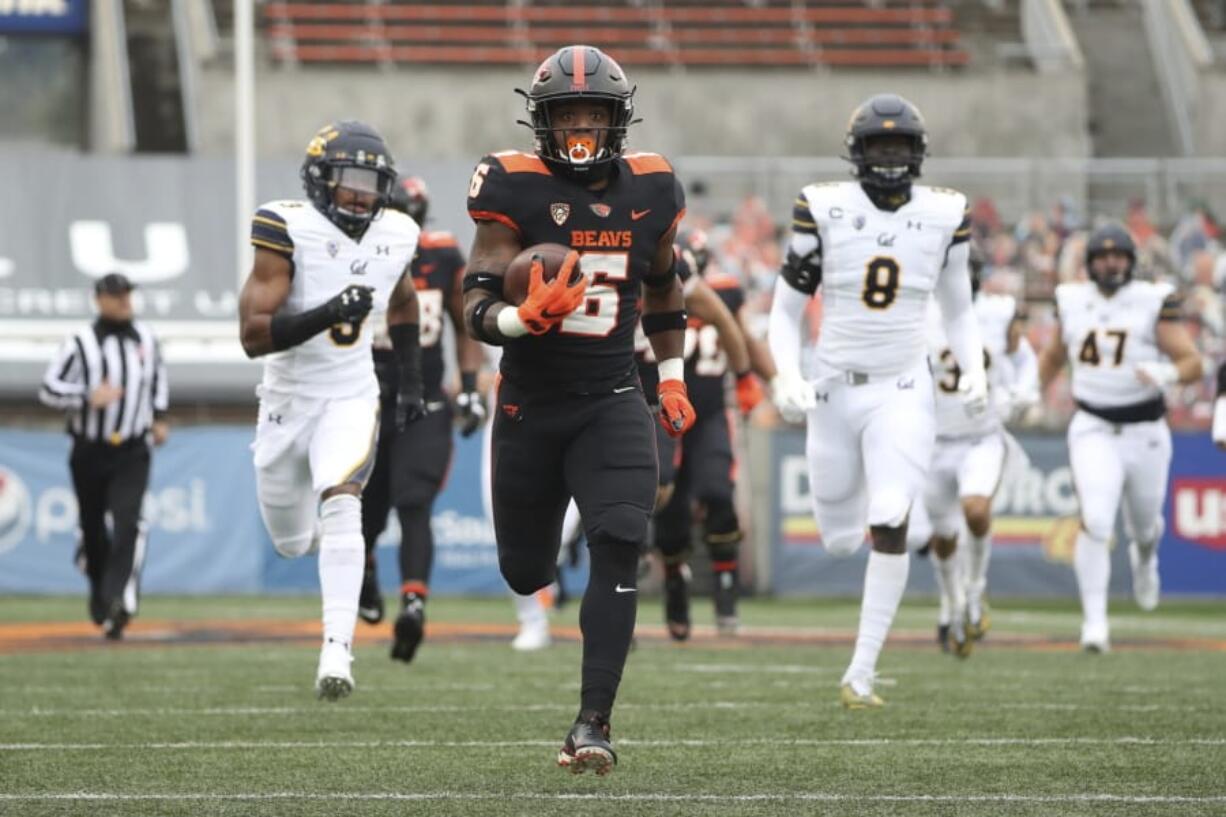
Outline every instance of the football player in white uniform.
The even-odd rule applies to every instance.
[[[1039,401],[1037,354],[1023,335],[1023,317],[1013,296],[978,292],[982,259],[971,249],[972,290],[975,294],[974,307],[984,345],[984,364],[989,383],[991,410],[970,418],[965,411],[962,395],[962,373],[949,346],[939,311],[931,304],[929,327],[929,360],[935,376],[936,444],[925,493],[925,510],[931,526],[929,543],[939,592],[938,639],[943,648],[963,657],[969,654],[973,639],[982,638],[991,624],[984,599],[990,550],[991,507],[1010,453],[1021,451],[1004,430],[1003,423]],[[965,548],[957,548],[963,520],[969,536]]]
[[[360,495],[374,463],[379,409],[379,389],[372,361],[370,327],[363,326],[373,307],[386,308],[388,330],[400,367],[397,420],[401,427],[424,413],[417,299],[409,270],[420,229],[407,215],[384,207],[395,176],[392,159],[382,138],[367,124],[345,120],[322,128],[308,145],[301,173],[308,199],[263,204],[252,220],[254,263],[239,300],[241,343],[249,357],[266,356],[254,450],[258,497],[264,522],[279,555],[295,558],[318,549],[324,638],[314,687],[319,697],[334,701],[352,692],[351,647],[365,562]]]
[[[770,314],[769,343],[779,373],[772,382],[774,400],[786,418],[808,417],[807,453],[814,508],[825,548],[836,556],[854,553],[863,542],[866,525],[872,538],[855,652],[841,683],[841,702],[854,710],[883,704],[873,690],[875,666],[907,582],[909,562],[905,541],[909,512],[920,494],[931,458],[934,438],[933,386],[926,356],[927,308],[933,293],[939,302],[953,358],[960,365],[963,408],[974,415],[987,409],[987,386],[979,327],[973,307],[968,260],[970,232],[966,198],[955,191],[916,185],[928,140],[919,110],[903,98],[885,93],[871,98],[854,111],[845,140],[857,181],[808,185],[795,202],[792,234]],[[806,305],[820,284],[823,298],[822,330],[806,373],[801,368],[801,324]]]
[[[1081,528],[1075,544],[1074,564],[1083,610],[1081,645],[1090,653],[1109,649],[1107,598],[1110,570],[1110,545],[1122,499],[1134,592],[1139,608],[1152,611],[1158,604],[1160,591],[1157,548],[1164,529],[1163,509],[1172,450],[1171,435],[1165,420],[1164,389],[1201,379],[1204,364],[1183,324],[1181,305],[1170,284],[1132,280],[1137,250],[1124,227],[1111,223],[1094,231],[1086,245],[1086,268],[1089,281],[1064,283],[1056,289],[1058,331],[1040,358],[1040,379],[1044,390],[1067,362],[1071,365],[1072,392],[1077,408],[1068,430],[1068,447],[1075,488],[1080,504]]]

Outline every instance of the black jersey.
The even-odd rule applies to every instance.
[[[410,270],[418,299],[424,397],[427,402],[441,400],[444,396],[442,384],[444,369],[442,335],[448,299],[458,286],[465,272],[465,259],[456,239],[451,233],[444,231],[422,231]],[[375,348],[375,360],[379,379],[385,390],[394,389],[397,378],[395,358],[390,349]]]
[[[685,347],[686,351],[685,379],[690,400],[698,416],[716,415],[723,412],[725,404],[725,375],[728,371],[728,359],[720,341],[716,327],[691,317],[688,322]],[[745,293],[735,278],[723,274],[706,277],[705,281],[719,296],[730,312],[735,316],[745,304]]]
[[[643,331],[640,323],[636,328],[635,339],[635,358],[641,383],[649,403],[655,403],[658,384],[658,363],[649,340]],[[684,290],[688,291],[688,283],[694,274],[690,263],[691,257],[678,246],[674,244],[674,254],[676,259],[675,270]]]
[[[488,155],[478,164],[469,189],[468,208],[473,221],[497,221],[516,231],[524,248],[541,243],[559,243],[581,252],[581,267],[589,280],[586,303],[545,335],[524,337],[505,342],[501,365],[502,377],[528,388],[574,393],[602,393],[634,382],[634,337],[640,313],[640,288],[643,277],[648,275],[660,241],[684,215],[684,192],[665,158],[651,153],[628,154],[614,161],[606,189],[595,191],[553,172],[535,155],[512,151]]]

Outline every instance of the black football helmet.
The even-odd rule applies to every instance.
[[[326,125],[317,132],[308,145],[300,173],[307,196],[318,210],[345,232],[352,235],[361,233],[387,203],[396,177],[393,158],[383,139],[373,127],[359,121],[347,120]],[[355,212],[337,205],[335,194],[338,187],[344,187],[375,196],[375,203],[368,212]]]
[[[1092,280],[1106,293],[1113,293],[1131,280],[1136,263],[1136,248],[1130,233],[1119,223],[1108,223],[1093,231],[1086,244],[1085,261],[1087,276]],[[1098,256],[1111,251],[1121,252],[1129,258],[1127,266],[1122,273],[1103,275],[1094,270],[1093,262]]]
[[[633,123],[633,98],[635,90],[618,64],[604,52],[592,46],[577,45],[564,47],[548,58],[539,66],[527,91],[516,89],[525,98],[529,122],[519,122],[533,129],[535,153],[552,169],[577,179],[596,180],[602,178],[625,147],[628,127]],[[579,99],[607,101],[610,106],[609,126],[601,129],[594,141],[584,138],[569,138],[565,147],[559,145],[555,135],[558,130],[551,118],[551,110],[555,104]]]
[[[682,247],[690,252],[694,260],[695,266],[694,272],[703,276],[711,259],[711,252],[709,240],[706,232],[701,229],[692,229],[680,236],[678,242]]]
[[[894,94],[878,94],[864,101],[853,113],[844,139],[848,154],[845,158],[854,165],[856,178],[865,185],[887,193],[896,193],[908,190],[913,181],[920,177],[922,163],[927,154],[927,133],[922,117],[917,107],[902,97]],[[908,136],[906,149],[900,151],[879,151],[873,147],[876,137]]]
[[[420,226],[424,226],[429,204],[429,196],[428,189],[424,181],[419,177],[405,177],[401,176],[394,185],[387,206],[400,211],[411,217]]]

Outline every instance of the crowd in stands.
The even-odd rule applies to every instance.
[[[1208,203],[1192,201],[1173,225],[1156,225],[1142,199],[1130,201],[1125,213],[1109,214],[1123,222],[1135,240],[1139,251],[1137,278],[1172,282],[1183,296],[1188,327],[1208,361],[1203,382],[1171,391],[1168,402],[1172,427],[1179,429],[1205,429],[1210,425],[1217,364],[1226,354],[1226,226],[1219,223]],[[1007,224],[990,198],[973,200],[971,210],[974,237],[986,260],[983,276],[984,290],[1012,294],[1026,307],[1029,337],[1037,352],[1047,345],[1055,329],[1053,290],[1061,282],[1085,279],[1084,254],[1087,233],[1108,215],[1082,213],[1069,197],[1055,201],[1046,212],[1034,211],[1015,224]],[[777,223],[765,201],[755,195],[744,198],[729,215],[704,213],[701,202],[689,212],[688,225],[705,228],[714,251],[713,260],[725,272],[739,277],[747,290],[751,327],[764,337],[771,296],[787,237],[786,226]],[[1050,388],[1042,406],[1027,417],[1024,423],[1035,428],[1062,429],[1073,409],[1066,377]],[[812,325],[815,335],[820,324],[820,300],[815,298]]]

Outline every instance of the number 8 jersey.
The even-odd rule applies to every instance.
[[[1164,358],[1157,346],[1156,327],[1158,320],[1178,320],[1182,310],[1170,284],[1133,280],[1118,289],[1112,297],[1105,297],[1094,282],[1069,282],[1056,287],[1056,305],[1062,333],[1072,371],[1072,393],[1075,400],[1093,407],[1112,408],[1137,404],[1161,398],[1162,390],[1155,386],[1144,384],[1136,376],[1136,364]]]
[[[558,243],[579,251],[581,270],[590,279],[585,303],[549,333],[538,337],[527,336],[505,343],[500,372],[508,380],[525,387],[575,393],[599,393],[637,383],[633,342],[638,321],[641,282],[649,273],[661,240],[684,216],[684,194],[667,160],[653,153],[627,154],[614,160],[606,189],[591,191],[581,183],[552,173],[538,156],[512,151],[487,156],[478,164],[469,186],[468,211],[475,222],[497,222],[516,232],[523,249],[541,243]]]
[[[816,350],[817,361],[823,368],[888,376],[906,371],[921,362],[927,353],[927,308],[950,247],[970,238],[966,198],[961,193],[943,188],[913,186],[910,200],[896,211],[881,210],[869,199],[858,182],[812,184],[803,189],[795,204],[793,218],[794,243],[807,233],[818,239],[816,262],[820,262],[823,308],[821,328]]]
[[[338,324],[299,345],[265,357],[263,389],[310,398],[338,398],[379,395],[371,354],[372,332],[371,318],[383,318],[390,295],[415,253],[420,229],[410,217],[386,207],[373,219],[359,240],[352,239],[307,201],[293,200],[265,203],[252,219],[251,244],[281,255],[291,262],[291,288],[283,309],[296,313],[318,307],[351,284],[372,287],[375,307],[363,322]]]

